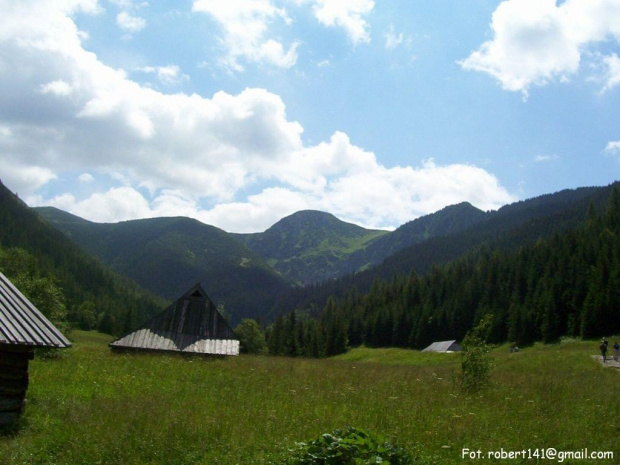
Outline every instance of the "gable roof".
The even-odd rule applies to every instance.
[[[66,348],[72,345],[49,320],[26,298],[5,275],[0,272],[0,344],[40,347]]]
[[[461,351],[462,349],[460,345],[456,343],[456,340],[447,341],[435,342],[430,345],[423,350],[423,352],[450,352]]]
[[[165,310],[148,321],[138,329],[110,343],[110,347],[128,349],[169,351],[173,352],[203,354],[224,355],[239,355],[239,342],[235,334],[227,322],[217,310],[215,305],[207,295],[199,282]]]

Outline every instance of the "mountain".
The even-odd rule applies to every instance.
[[[277,317],[268,331],[269,353],[278,355],[322,357],[345,352],[348,346],[422,348],[438,340],[462,340],[471,329],[484,321],[484,338],[488,344],[510,343],[525,347],[535,342],[554,343],[564,337],[598,338],[619,333],[620,325],[617,309],[620,293],[617,285],[620,280],[620,182],[610,188],[564,192],[509,207],[491,220],[488,226],[519,224],[492,240],[470,249],[460,257],[443,265],[433,266],[424,276],[413,273],[393,276],[389,280],[377,278],[367,292],[361,293],[350,287],[343,299],[329,299],[323,309],[313,315],[300,318],[299,308]]]
[[[259,255],[285,277],[296,283],[304,286],[334,279],[369,268],[380,263],[389,256],[406,247],[432,238],[462,231],[485,219],[486,214],[468,203],[461,203],[441,210],[409,222],[392,232],[381,230],[369,230],[340,220],[330,214],[318,211],[300,211],[281,220],[263,233],[247,234],[234,234],[234,236]]]
[[[309,286],[303,289],[293,289],[281,298],[273,309],[271,317],[298,309],[305,309],[316,315],[324,307],[330,296],[342,300],[353,291],[361,293],[368,292],[375,281],[392,279],[396,275],[406,275],[412,272],[423,276],[434,266],[448,263],[482,247],[491,249],[516,250],[520,247],[534,244],[539,240],[577,227],[584,222],[590,204],[602,211],[614,185],[605,187],[590,187],[564,191],[518,202],[474,218],[471,226],[446,235],[436,235],[425,240],[403,248],[389,256],[381,263],[361,272],[317,285]],[[421,218],[407,225],[409,229],[433,218]],[[391,236],[379,239],[386,240]]]
[[[423,242],[432,238],[445,236],[458,233],[467,230],[487,218],[488,214],[478,209],[467,202],[447,207],[434,213],[419,218],[403,225],[391,233],[377,239],[364,250],[354,254],[353,260],[363,261],[367,264],[361,269],[381,263],[386,258],[407,247]],[[358,255],[362,255],[363,259],[359,259]]]
[[[369,230],[340,220],[333,215],[318,211],[307,210],[295,213],[279,221],[263,233],[245,234],[234,234],[235,237],[263,258],[282,275],[296,284],[305,285],[334,278],[356,270],[356,266],[351,264],[351,256],[362,251],[374,241],[389,233],[381,230]]]
[[[234,324],[245,317],[259,317],[272,306],[276,298],[289,289],[289,284],[257,255],[224,231],[192,219],[180,217],[146,219],[105,224],[91,222],[51,207],[44,207],[34,209],[52,225],[62,231],[86,251],[97,257],[114,271],[128,277],[150,291],[167,299],[174,299],[201,280],[206,291],[215,302],[224,306]]]
[[[24,250],[35,261],[38,273],[53,280],[62,290],[70,316],[75,315],[87,308],[92,309],[95,325],[106,320],[106,331],[117,333],[160,311],[165,305],[165,301],[148,293],[126,278],[112,272],[97,260],[83,251],[63,234],[46,222],[0,182],[0,250],[7,251],[17,249]]]

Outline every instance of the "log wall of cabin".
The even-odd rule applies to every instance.
[[[22,412],[25,406],[25,398],[28,385],[28,364],[34,355],[34,349],[28,346],[10,345],[0,344],[0,425],[9,424],[18,418]]]

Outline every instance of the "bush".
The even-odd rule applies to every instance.
[[[489,353],[491,348],[486,342],[486,338],[492,323],[493,316],[489,314],[482,319],[477,326],[468,332],[462,342],[463,351],[461,353],[462,360],[461,365],[462,369],[461,380],[461,384],[464,390],[468,392],[477,392],[489,385],[492,365],[492,359]]]
[[[261,330],[260,326],[257,321],[245,318],[241,322],[234,330],[240,342],[241,352],[253,354],[267,354],[267,346],[264,333]]]
[[[317,439],[308,443],[298,443],[297,448],[291,451],[292,455],[283,463],[287,465],[353,465],[376,464],[405,465],[413,464],[413,458],[403,449],[386,442],[382,436],[370,434],[364,430],[348,427],[344,430],[337,429],[330,433],[323,434]]]

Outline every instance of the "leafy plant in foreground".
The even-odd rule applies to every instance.
[[[461,367],[462,367],[461,380],[462,386],[465,391],[472,392],[476,392],[488,386],[490,379],[490,374],[492,366],[492,359],[490,353],[491,346],[487,344],[486,339],[492,325],[493,319],[493,314],[488,314],[481,319],[477,326],[468,332],[462,342],[463,349]]]
[[[297,443],[297,449],[291,451],[292,456],[283,463],[286,465],[349,465],[380,464],[403,465],[413,464],[413,458],[403,449],[385,441],[383,437],[352,427],[348,427],[344,430],[337,429],[330,433],[323,434],[317,439],[307,443]]]

